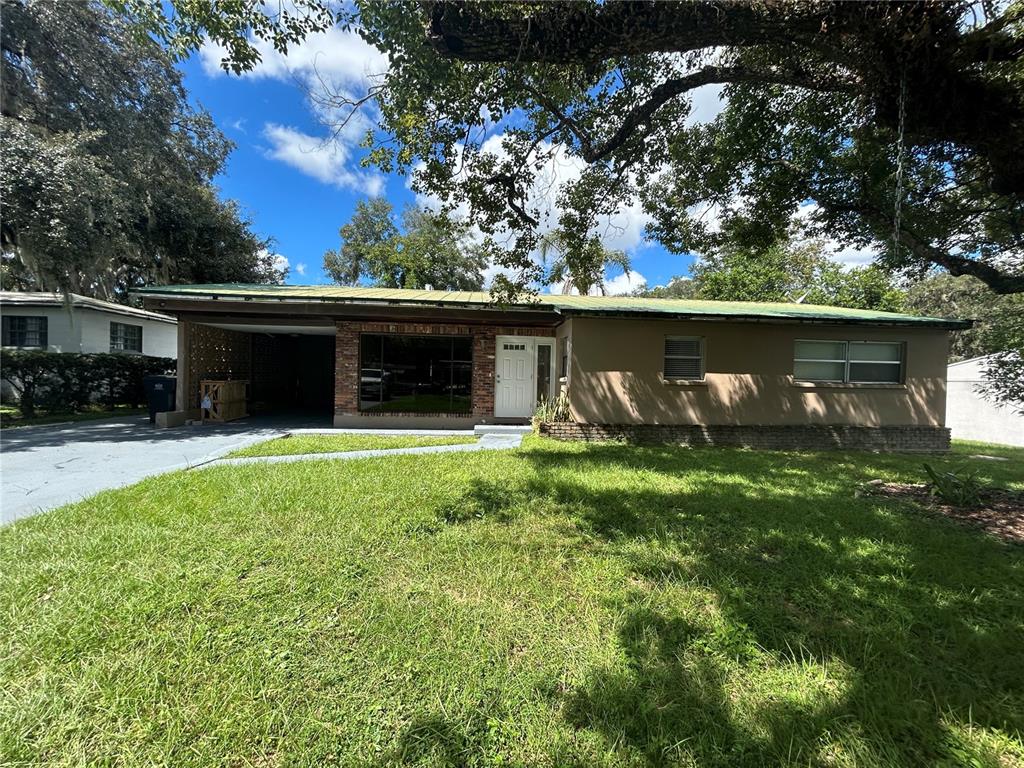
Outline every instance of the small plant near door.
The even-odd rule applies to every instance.
[[[539,425],[547,423],[569,422],[571,418],[568,398],[566,393],[562,391],[552,400],[542,399],[535,410],[532,420],[534,429],[539,430]]]

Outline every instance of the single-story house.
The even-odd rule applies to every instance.
[[[1020,446],[1024,446],[1024,414],[1016,412],[1008,405],[996,403],[984,397],[979,387],[985,382],[985,368],[990,355],[951,363],[947,370],[947,425],[955,439],[974,440]]]
[[[172,358],[177,354],[177,320],[172,316],[74,294],[67,295],[45,292],[23,292],[1,291],[0,296],[0,322],[2,326],[2,347],[14,349],[30,349],[69,353],[95,353],[122,352]]]
[[[140,289],[146,308],[178,317],[178,421],[198,414],[200,380],[244,379],[254,411],[314,408],[332,414],[335,426],[432,427],[527,421],[540,401],[565,393],[572,421],[548,428],[553,436],[567,438],[615,437],[771,447],[841,447],[904,450],[944,450],[950,435],[945,426],[945,388],[949,330],[968,326],[961,321],[809,305],[553,295],[541,295],[514,305],[496,305],[486,293],[320,286],[186,285]]]

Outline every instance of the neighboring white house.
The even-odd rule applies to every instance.
[[[947,368],[947,397],[946,424],[951,430],[953,439],[976,440],[1011,445],[1024,446],[1024,416],[1005,405],[1001,406],[985,399],[978,391],[978,385],[985,381],[984,372],[988,357],[979,357],[951,364]]]
[[[153,312],[73,294],[66,296],[57,293],[0,291],[0,322],[2,326],[2,346],[6,348],[50,350],[55,352],[94,353],[123,352],[172,358],[177,355],[177,321],[173,317]]]

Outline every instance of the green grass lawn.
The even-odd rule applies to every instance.
[[[875,478],[920,482],[922,458],[852,453],[790,453],[563,444],[530,437],[522,450],[227,467],[169,474],[0,529],[0,764],[300,766],[337,765],[495,766],[1012,766],[1024,760],[1024,548],[878,498],[854,496],[859,482]],[[980,446],[957,446],[961,455],[935,460],[938,467],[977,466],[987,482],[1024,489],[1024,450],[983,448],[1012,462],[967,460]]]
[[[347,433],[335,435],[313,435],[301,434],[272,439],[231,453],[226,458],[307,454],[367,450],[405,448],[444,445],[456,445],[476,443],[478,438],[474,436],[407,436],[401,435],[389,436]]]
[[[117,406],[114,410],[104,407],[98,406],[82,412],[48,413],[40,410],[35,417],[28,419],[24,418],[16,407],[10,406],[0,406],[0,428],[4,429],[36,425],[97,420],[145,414],[149,412],[144,408],[132,408],[125,406]]]

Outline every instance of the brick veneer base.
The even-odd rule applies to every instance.
[[[572,423],[552,423],[540,425],[540,434],[560,440],[599,441],[613,440],[645,444],[670,443],[691,446],[722,446],[777,450],[860,450],[898,452],[947,452],[950,446],[950,429],[941,427],[915,426],[867,427],[836,425],[768,425],[746,426],[720,425],[611,425]]]

